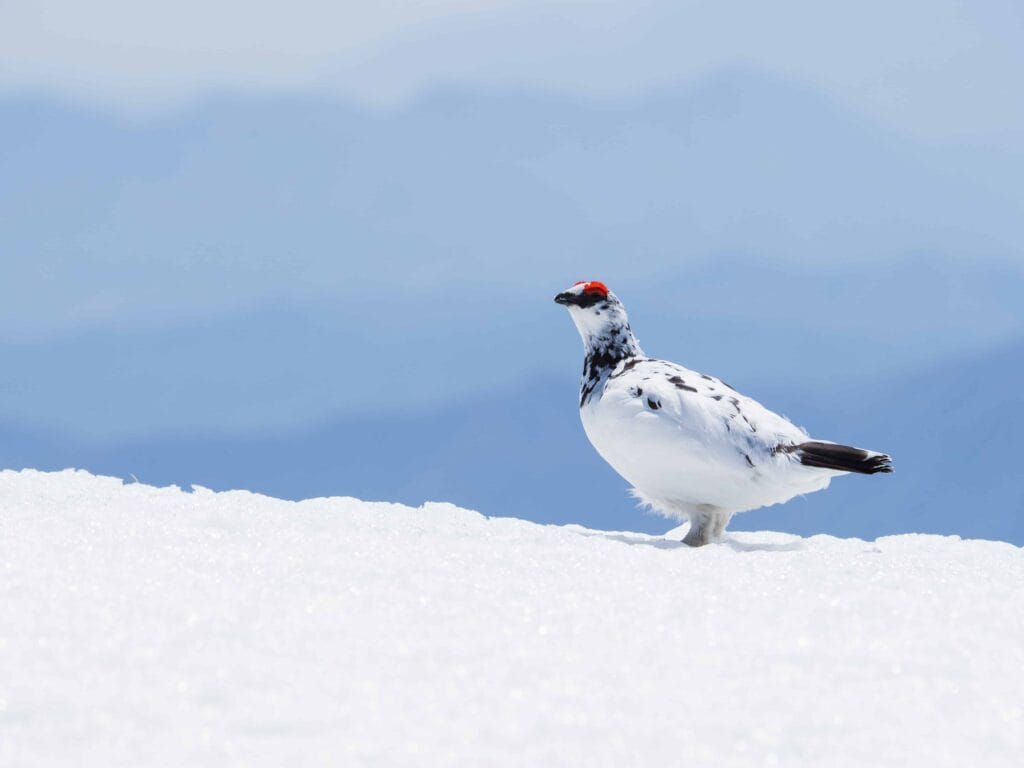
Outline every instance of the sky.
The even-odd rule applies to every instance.
[[[415,503],[432,498],[565,523],[566,487],[589,489],[579,523],[656,531],[658,523],[619,516],[621,482],[598,463],[587,463],[574,408],[580,341],[551,296],[577,279],[603,279],[624,299],[646,351],[721,376],[831,439],[910,447],[922,462],[898,496],[901,506],[942,484],[930,445],[974,442],[971,425],[1011,414],[990,443],[993,454],[1012,444],[1015,390],[992,385],[1021,377],[1024,330],[1024,102],[1018,94],[1024,66],[1024,12],[1013,2],[810,3],[658,2],[181,3],[156,7],[101,1],[0,3],[0,442],[0,461],[12,466],[80,466],[162,482],[254,487],[289,497],[338,492]],[[967,527],[951,495],[929,530],[1024,537],[998,509],[1024,508],[1019,486],[983,451],[969,461],[989,510]],[[928,518],[899,516],[880,495],[870,530],[879,533],[928,527]],[[803,514],[787,518],[791,530],[857,532],[846,520]],[[342,440],[373,440],[396,448],[368,469]],[[502,439],[512,413],[544,419],[545,430]],[[503,484],[501,466],[532,480],[530,493]],[[933,420],[946,432],[917,431],[908,417]]]
[[[302,0],[287,4],[228,0],[214,4],[189,0],[167,6],[103,0],[85,5],[69,0],[39,0],[27,3],[4,2],[0,39],[0,85],[9,92],[40,91],[85,103],[137,113],[170,109],[208,93],[229,90],[324,91],[383,106],[401,104],[443,83],[536,88],[609,99],[627,97],[683,82],[725,66],[744,66],[820,89],[879,122],[927,141],[1009,141],[1020,147],[1024,133],[1024,103],[1017,97],[1016,74],[1024,69],[1024,11],[1015,0],[911,0],[899,3],[822,4],[812,0],[775,2],[513,2],[498,0],[357,3]]]

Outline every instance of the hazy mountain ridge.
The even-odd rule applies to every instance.
[[[3,228],[0,251],[10,256],[0,316],[15,332],[124,322],[153,315],[179,319],[322,289],[347,300],[388,288],[443,297],[501,279],[505,290],[522,297],[525,288],[555,273],[601,272],[611,282],[655,277],[685,261],[730,255],[806,260],[881,261],[914,253],[1019,260],[1024,237],[1021,157],[969,147],[923,147],[874,127],[811,91],[748,72],[732,71],[630,103],[602,104],[522,91],[439,93],[400,111],[371,112],[319,97],[248,98],[225,96],[163,119],[132,123],[37,100],[0,99]]]
[[[580,366],[579,341],[571,325],[550,298],[572,278],[533,285],[529,296],[506,291],[501,280],[484,289],[466,289],[444,301],[431,294],[374,293],[355,299],[270,304],[169,326],[100,329],[34,342],[0,342],[0,419],[104,441],[121,440],[144,434],[177,435],[277,432],[309,427],[344,415],[418,413],[452,402],[518,388],[531,380],[574,375]],[[634,327],[647,352],[753,386],[771,383],[832,388],[835,382],[870,382],[880,376],[902,376],[1024,336],[1024,318],[1017,308],[1024,289],[1024,273],[1009,267],[973,271],[958,262],[919,258],[885,263],[867,273],[854,265],[765,264],[752,259],[734,259],[682,267],[655,280],[612,284],[629,308]]]

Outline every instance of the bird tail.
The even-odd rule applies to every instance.
[[[816,441],[809,441],[803,443],[775,448],[777,452],[794,454],[804,466],[865,474],[888,473],[893,471],[891,457],[885,454],[828,442]]]

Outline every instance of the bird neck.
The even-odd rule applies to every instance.
[[[609,324],[596,333],[587,336],[585,340],[585,367],[606,368],[613,368],[621,361],[644,354],[628,323],[622,324]]]
[[[627,323],[626,325],[608,328],[607,332],[586,339],[586,353],[581,381],[580,408],[586,404],[597,387],[608,378],[614,368],[623,361],[645,355]]]

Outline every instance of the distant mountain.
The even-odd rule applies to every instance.
[[[294,431],[341,417],[387,418],[399,413],[411,414],[529,386],[529,382],[575,374],[580,365],[579,339],[571,323],[551,297],[572,280],[561,275],[533,285],[529,298],[507,293],[502,282],[443,301],[432,294],[406,296],[386,291],[346,301],[275,304],[165,327],[103,328],[35,342],[0,343],[0,420],[107,441],[152,434],[181,436]],[[777,385],[830,392],[848,381],[869,382],[882,375],[898,377],[1024,333],[1024,315],[1017,309],[1024,290],[1024,271],[993,267],[972,269],[955,262],[920,258],[889,262],[870,269],[855,265],[768,264],[751,259],[696,265],[641,284],[612,285],[625,300],[642,343],[649,352],[755,386]]]
[[[503,279],[504,289],[520,295],[538,279],[586,268],[617,280],[644,278],[699,260],[730,255],[817,261],[881,261],[910,254],[1020,259],[1023,157],[988,148],[920,145],[881,130],[806,88],[748,71],[728,71],[633,101],[594,103],[532,91],[442,91],[400,111],[372,112],[323,98],[222,96],[173,115],[135,123],[41,100],[0,98],[0,161],[6,182],[0,189],[0,244],[11,279],[0,286],[0,318],[17,317],[29,327],[70,327],[83,320],[98,324],[120,318],[182,317],[251,304],[261,298],[322,290],[347,299],[385,288],[442,294]]]
[[[738,70],[626,103],[594,103],[527,91],[437,93],[399,111],[370,112],[323,98],[222,96],[177,114],[135,123],[41,100],[0,99],[0,340],[0,419],[99,438],[297,429],[336,415],[418,412],[565,372],[579,342],[549,297],[580,277],[604,279],[626,299],[643,342],[654,351],[755,383],[776,380],[789,367],[825,386],[834,378],[872,379],[881,361],[903,372],[1024,334],[1018,296],[1024,294],[1022,158],[973,147],[923,146],[886,133],[803,87]]]
[[[638,512],[623,483],[591,450],[577,418],[575,381],[568,376],[485,397],[468,398],[421,414],[401,414],[347,418],[322,429],[280,436],[156,439],[109,447],[67,444],[53,439],[35,440],[7,431],[0,446],[0,466],[52,469],[74,466],[157,484],[198,484],[216,489],[244,488],[290,498],[340,494],[414,504],[439,499],[486,512],[554,523],[575,522],[594,527],[664,532],[671,523]],[[1024,389],[1024,342],[993,353],[919,374],[844,387],[841,381],[830,388],[747,388],[741,380],[732,382],[821,437],[891,452],[897,471],[890,476],[836,478],[829,490],[784,505],[738,516],[733,528],[785,530],[805,535],[820,532],[868,538],[899,532],[927,532],[1000,539],[1024,545],[1024,483],[1018,447],[1024,424],[1019,395]]]

